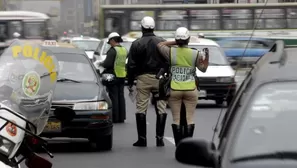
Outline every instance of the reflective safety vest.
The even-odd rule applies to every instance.
[[[171,71],[172,77],[170,85],[172,90],[181,90],[179,91],[193,90],[196,88],[195,77],[194,77],[196,70],[196,62],[198,51],[190,48],[184,47],[179,47],[177,48],[171,47],[171,54],[170,58],[171,66]]]
[[[116,50],[116,57],[114,63],[114,68],[115,76],[119,78],[125,78],[127,73],[126,70],[126,60],[128,52],[127,51],[125,47],[120,46],[117,46],[113,48]]]

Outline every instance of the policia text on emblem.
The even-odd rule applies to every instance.
[[[194,74],[193,69],[194,68],[188,67],[182,67],[172,66],[171,69],[172,75],[173,73],[172,80],[182,82],[195,80],[193,75],[191,74]]]

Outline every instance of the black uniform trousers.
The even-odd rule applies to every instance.
[[[106,85],[109,95],[110,98],[112,102],[112,118],[114,123],[123,123],[126,118],[126,106],[124,93],[125,79],[123,78],[117,78],[116,81],[112,84]]]

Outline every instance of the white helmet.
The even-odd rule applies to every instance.
[[[113,32],[109,34],[108,37],[107,41],[109,42],[112,38],[116,37],[120,37],[120,36],[117,32]]]
[[[186,40],[190,38],[190,33],[188,29],[184,27],[180,27],[176,30],[175,35],[175,39],[178,40]]]
[[[154,29],[155,27],[155,22],[153,18],[148,16],[145,16],[141,21],[141,26],[145,29]]]
[[[21,36],[18,32],[14,32],[13,35],[14,38],[19,38]]]

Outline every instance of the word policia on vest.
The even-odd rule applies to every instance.
[[[182,82],[191,81],[195,80],[193,73],[193,68],[191,67],[180,67],[172,66],[171,68],[172,76],[172,80]]]

